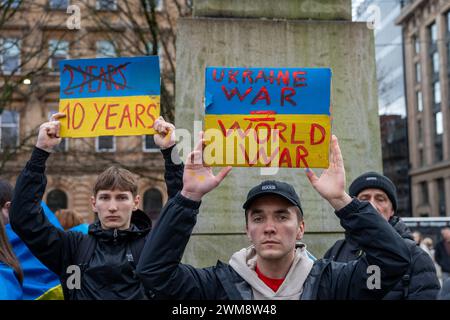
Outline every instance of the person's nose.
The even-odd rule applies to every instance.
[[[276,232],[276,228],[274,222],[270,219],[269,218],[265,224],[264,229],[264,233],[267,234],[275,234]]]
[[[115,200],[111,200],[109,203],[108,210],[111,212],[116,212],[117,210],[117,205]]]

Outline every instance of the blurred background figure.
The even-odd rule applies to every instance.
[[[418,231],[414,231],[412,234],[413,240],[418,244],[416,245],[420,245],[423,237],[422,238],[422,234]]]
[[[67,209],[60,209],[55,212],[55,214],[58,219],[58,220],[65,231],[76,231],[81,232],[85,234],[87,234],[89,225],[85,223],[83,223],[83,220],[81,214],[75,210]]]
[[[427,237],[422,240],[421,240],[419,244],[421,248],[431,256],[434,261],[434,250],[433,241],[431,238]]]
[[[450,228],[447,227],[441,230],[442,241],[438,242],[435,248],[435,259],[437,264],[441,267],[442,273],[442,280],[444,283],[446,279],[450,277]]]

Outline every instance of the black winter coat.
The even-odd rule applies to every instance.
[[[46,187],[45,162],[50,154],[40,149],[35,148],[30,159],[17,179],[14,195],[10,212],[10,222],[13,229],[26,244],[35,256],[45,265],[60,277],[65,299],[75,300],[86,299],[142,299],[146,298],[143,287],[135,273],[136,262],[132,250],[138,241],[142,243],[141,247],[151,229],[151,221],[146,215],[137,211],[133,213],[130,228],[126,230],[103,230],[98,222],[90,226],[88,236],[78,232],[65,232],[57,228],[48,221],[40,205]],[[182,187],[183,164],[177,165],[172,162],[170,155],[172,149],[163,150],[166,171],[165,176],[169,197],[175,195]],[[88,240],[95,245],[92,255],[86,265],[80,263],[80,256],[83,255],[81,243]],[[78,290],[75,277],[76,272],[74,268],[77,264],[80,271],[80,286]]]
[[[339,263],[328,260],[320,260],[316,261],[304,285],[301,299],[381,299],[406,271],[410,261],[408,249],[401,237],[375,211],[372,206],[354,199],[351,203],[336,213],[341,220],[341,224],[364,249],[367,253],[363,259],[349,263]],[[166,204],[159,221],[146,243],[137,268],[137,272],[147,290],[151,290],[158,295],[170,299],[230,299],[237,300],[253,298],[252,289],[230,266],[219,261],[216,266],[201,269],[180,263],[182,256],[195,224],[200,203],[188,199],[179,194]],[[370,289],[367,285],[369,265],[378,265],[381,270],[381,289]]]
[[[434,300],[440,288],[434,264],[430,256],[414,242],[412,235],[409,229],[399,217],[393,216],[388,222],[403,238],[409,249],[411,257],[411,265],[403,277],[395,286],[383,299],[386,300]],[[364,255],[364,251],[346,235],[345,239],[339,240],[325,253],[324,258],[339,262],[348,262],[359,258]]]

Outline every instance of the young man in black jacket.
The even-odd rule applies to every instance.
[[[297,245],[304,232],[303,213],[298,196],[292,186],[279,181],[266,181],[250,190],[244,205],[246,220],[246,232],[252,244],[250,248],[240,250],[232,256],[229,265],[220,262],[214,267],[199,269],[180,263],[185,248],[195,224],[202,197],[218,186],[232,168],[223,168],[218,175],[214,176],[211,169],[204,166],[201,160],[203,139],[188,157],[183,178],[183,190],[166,204],[158,224],[151,234],[145,246],[137,268],[137,272],[146,288],[163,297],[171,299],[315,299],[373,299],[382,298],[407,270],[410,260],[408,249],[403,240],[373,208],[369,203],[353,199],[345,192],[345,172],[337,138],[332,136],[330,167],[318,178],[311,170],[307,170],[307,177],[318,193],[332,205],[343,226],[354,240],[366,250],[365,258],[347,264],[323,260],[311,261],[303,245]]]
[[[419,247],[413,239],[411,232],[399,217],[395,216],[395,212],[397,208],[397,196],[395,186],[390,179],[375,172],[368,172],[356,178],[349,187],[349,195],[363,201],[369,201],[377,211],[393,228],[403,238],[409,249],[412,261],[409,269],[395,286],[383,299],[388,300],[434,300],[440,288],[440,286],[433,261],[427,253]],[[340,262],[346,262],[355,260],[365,253],[347,234],[345,239],[339,240],[325,253],[324,258]]]
[[[52,121],[42,124],[39,130],[36,146],[32,153],[31,158],[17,180],[9,218],[13,229],[41,262],[60,277],[65,299],[75,300],[86,299],[144,299],[149,297],[135,273],[135,268],[146,238],[151,228],[151,220],[138,208],[140,199],[137,193],[137,181],[132,173],[122,168],[110,167],[97,177],[91,205],[99,220],[89,227],[88,235],[76,232],[65,232],[54,227],[46,218],[40,205],[46,186],[45,163],[53,149],[60,141],[59,134],[60,126],[59,119],[65,114],[55,114]],[[154,128],[159,133],[154,136],[155,142],[161,149],[165,160],[165,176],[169,197],[173,197],[182,187],[183,164],[174,164],[171,154],[175,144],[174,126],[160,118],[155,123]]]

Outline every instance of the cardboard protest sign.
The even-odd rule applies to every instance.
[[[204,162],[213,166],[255,166],[327,168],[329,161],[329,144],[331,136],[330,94],[331,82],[331,70],[327,68],[251,68],[207,67],[205,75],[205,139],[207,143],[203,153]]]
[[[142,57],[106,58],[67,60],[60,61],[60,93],[59,112],[65,113],[66,117],[61,120],[61,137],[125,136],[132,135],[154,134],[153,123],[160,115],[160,81],[159,58],[155,56]]]

